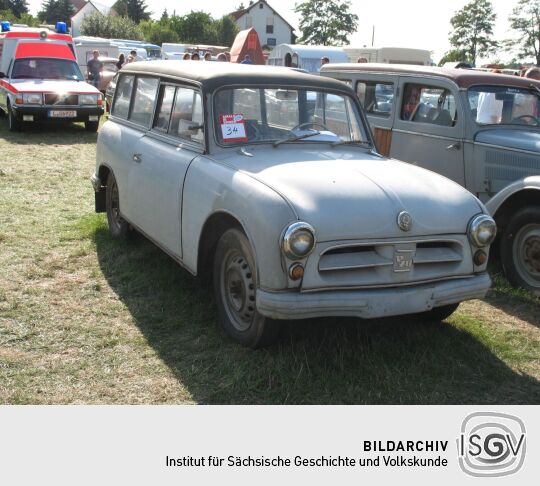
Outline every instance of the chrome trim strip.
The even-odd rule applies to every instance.
[[[540,156],[540,152],[531,151],[523,149],[518,149],[516,148],[490,144],[481,142],[478,142],[472,141],[473,144],[476,145],[484,147],[499,149],[505,151],[511,151],[536,156],[536,157]]]
[[[420,136],[430,138],[446,140],[454,140],[460,142],[463,140],[462,138],[450,136],[445,136],[435,135],[406,130],[399,129],[393,128],[392,132],[397,133],[402,133],[404,134]]]

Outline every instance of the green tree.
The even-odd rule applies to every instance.
[[[160,21],[164,22],[164,21],[168,22],[169,21],[169,17],[167,9],[165,8],[162,14]]]
[[[71,18],[75,12],[73,5],[69,0],[45,0],[42,4],[42,10],[38,14],[38,18],[48,24],[54,24],[60,21],[65,22],[69,25]]]
[[[105,16],[98,12],[94,12],[84,18],[81,27],[81,35],[109,38],[116,38],[138,40],[143,40],[143,34],[139,27],[130,18],[115,16]]]
[[[439,62],[439,66],[443,66],[445,63],[450,62],[466,62],[467,60],[467,56],[465,52],[461,50],[456,49],[446,52]]]
[[[297,42],[301,43],[317,45],[339,45],[348,44],[348,36],[356,31],[358,23],[358,16],[350,11],[351,3],[347,0],[308,0],[295,6],[295,12],[300,15],[300,22],[299,27],[302,32],[302,38]]]
[[[40,20],[27,13],[22,13],[19,18],[14,14],[12,10],[8,9],[4,10],[0,8],[0,17],[2,20],[6,20],[13,24],[16,23],[21,23],[25,24],[29,26],[37,26],[41,23]]]
[[[147,10],[147,6],[145,0],[119,0],[112,6],[115,10],[120,16],[124,16],[129,18],[138,24],[141,21],[150,19],[151,13]]]
[[[226,15],[221,18],[214,21],[215,25],[217,40],[218,44],[222,46],[232,46],[235,38],[239,31],[239,29],[236,23],[232,17],[228,15]]]
[[[473,0],[460,10],[456,12],[450,20],[453,30],[450,34],[450,43],[454,50],[465,52],[466,59],[475,66],[477,58],[493,53],[497,47],[497,42],[492,39],[493,35],[493,26],[496,19],[496,15],[493,10],[493,6],[489,0]]]
[[[171,28],[170,23],[162,20],[158,22],[150,20],[140,22],[139,27],[143,33],[145,40],[151,43],[159,45],[165,42],[170,43],[175,43],[179,42],[178,34]]]
[[[18,20],[23,14],[27,14],[29,13],[27,1],[25,0],[0,0],[0,10],[4,11],[7,10],[11,11]],[[4,17],[1,18],[4,19]]]
[[[181,17],[171,17],[171,26],[178,35],[182,42],[186,43],[215,45],[217,42],[217,34],[215,22],[213,18],[208,13],[200,11],[196,12],[193,11],[188,14]]]
[[[536,0],[519,0],[518,4],[513,10],[509,18],[510,27],[518,33],[518,38],[507,41],[510,46],[518,49],[518,55],[524,58],[534,57],[537,66],[540,66],[540,1]]]

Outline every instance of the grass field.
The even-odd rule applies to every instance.
[[[255,352],[230,343],[216,325],[212,293],[141,236],[126,244],[110,240],[104,216],[93,213],[93,193],[88,179],[94,169],[96,136],[76,125],[64,129],[34,128],[24,133],[10,134],[4,118],[0,121],[0,403],[20,404],[71,403],[179,403],[294,404],[305,403],[400,403],[539,404],[540,400],[540,298],[510,288],[500,276],[486,301],[465,302],[447,323],[427,325],[405,319],[362,321],[354,319],[326,319],[287,323],[279,345]]]

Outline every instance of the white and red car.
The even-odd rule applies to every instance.
[[[18,130],[29,122],[63,122],[70,121],[84,122],[87,131],[97,131],[100,117],[104,112],[102,95],[97,88],[85,82],[84,78],[76,61],[71,36],[66,34],[53,32],[45,29],[10,27],[7,22],[2,22],[2,32],[0,32],[0,107],[7,115],[10,130]]]

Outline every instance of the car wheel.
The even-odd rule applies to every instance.
[[[8,104],[7,110],[8,112],[8,127],[10,131],[19,131],[21,128],[21,122],[18,121],[12,110],[10,105]]]
[[[121,217],[119,199],[119,192],[116,180],[112,171],[108,174],[106,190],[106,211],[110,235],[114,238],[123,238],[127,236],[130,229],[129,223],[128,223]]]
[[[445,320],[453,314],[457,309],[460,303],[456,303],[443,306],[437,307],[429,311],[423,312],[416,315],[417,318],[425,322],[441,322]]]
[[[534,206],[521,209],[512,218],[503,232],[501,240],[501,262],[506,276],[512,284],[529,290],[540,296],[540,207]]]
[[[94,132],[94,133],[98,131],[99,123],[99,121],[86,121],[85,124],[85,129],[90,132]]]
[[[256,305],[256,284],[257,280],[256,267],[250,243],[244,233],[237,229],[230,229],[223,234],[218,242],[215,254],[213,278],[215,296],[221,325],[226,333],[236,342],[250,348],[257,348],[272,344],[277,340],[279,332],[279,322],[271,320],[258,313]]]

